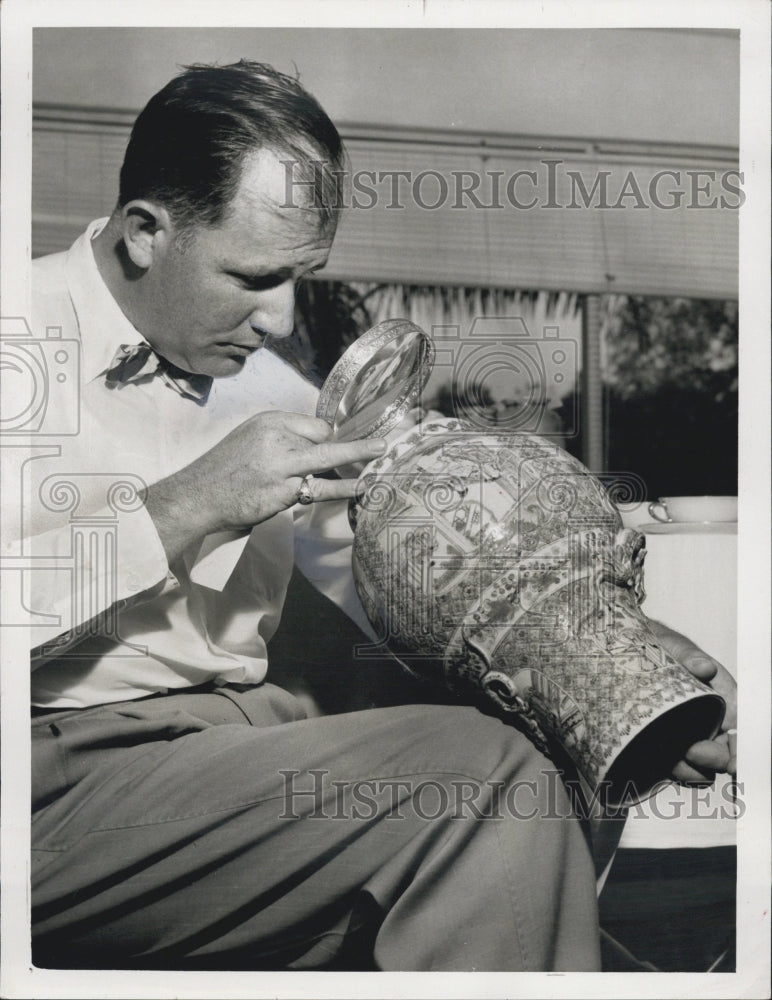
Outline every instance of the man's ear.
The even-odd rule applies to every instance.
[[[140,269],[146,270],[151,267],[155,258],[170,244],[174,234],[174,228],[167,210],[156,202],[143,199],[134,199],[121,208],[122,234],[127,253],[133,264]]]

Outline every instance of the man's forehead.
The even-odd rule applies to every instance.
[[[306,199],[288,197],[285,181],[285,167],[280,161],[281,154],[268,149],[260,149],[247,157],[243,165],[239,185],[220,222],[213,227],[215,232],[219,231],[219,241],[226,240],[230,245],[226,254],[244,252],[247,247],[269,246],[277,253],[288,253],[300,259],[313,256],[312,266],[318,266],[320,257],[324,261],[334,238],[337,225],[337,213],[321,213],[318,208],[306,204]]]
[[[315,217],[321,218],[319,195],[315,185],[316,177],[322,174],[322,160],[317,168],[309,161],[302,162],[295,156],[264,148],[247,155],[243,161],[239,185],[232,202],[239,203],[244,207],[261,207],[278,213],[287,219],[300,218],[307,220]]]

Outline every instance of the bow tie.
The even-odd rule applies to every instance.
[[[202,406],[207,400],[213,381],[211,376],[195,374],[184,371],[156,353],[150,345],[145,342],[135,345],[120,345],[106,372],[107,385],[118,386],[145,378],[150,379],[157,375],[171,388],[182,396],[190,398]]]

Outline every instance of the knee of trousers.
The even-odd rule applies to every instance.
[[[411,738],[421,744],[416,749],[417,758],[423,753],[435,768],[464,775],[482,781],[492,777],[507,782],[516,780],[534,782],[541,786],[548,778],[551,783],[557,774],[555,766],[519,729],[505,720],[486,714],[473,706],[414,706],[414,717],[409,715],[405,720]]]

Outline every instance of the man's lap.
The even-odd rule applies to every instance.
[[[400,855],[405,872],[416,868],[429,840],[463,840],[463,799],[473,798],[478,811],[493,810],[496,789],[516,781],[539,786],[537,813],[555,805],[546,801],[552,767],[516,730],[469,707],[408,705],[305,720],[286,691],[267,685],[231,697],[176,695],[37,718],[32,770],[45,776],[37,788],[38,809],[33,820],[33,918],[43,951],[100,952],[105,963],[115,962],[117,940],[123,953],[164,958],[232,953],[260,939],[260,962],[308,961],[310,939],[338,941],[350,924],[363,888],[369,888],[385,907],[406,877],[404,872],[382,880],[391,858]],[[537,820],[517,821],[520,841],[534,843],[545,824]],[[550,791],[567,810],[565,797],[553,779]],[[544,871],[534,878],[548,882],[559,873]],[[491,819],[492,827],[512,818]],[[448,822],[455,807],[458,822]]]

